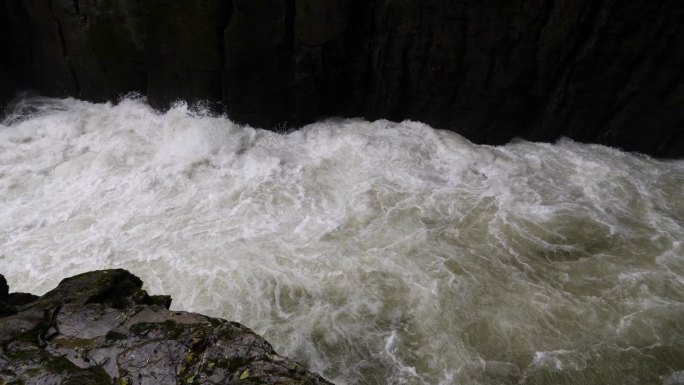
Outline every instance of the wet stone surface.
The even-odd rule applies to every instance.
[[[277,355],[269,343],[246,327],[236,323],[195,314],[169,311],[170,298],[166,296],[149,296],[141,287],[143,282],[125,270],[102,270],[83,274],[63,280],[58,287],[41,297],[32,297],[33,301],[15,306],[10,313],[0,318],[0,384],[70,385],[107,384],[125,385],[184,384],[330,384],[318,375],[308,372],[299,364],[287,358]]]

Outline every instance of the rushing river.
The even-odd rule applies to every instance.
[[[500,147],[474,145],[456,134],[413,122],[329,120],[289,133],[275,133],[244,126],[179,105],[164,114],[154,112],[142,100],[128,99],[116,105],[34,98],[24,101],[0,127],[0,269],[14,290],[42,294],[68,276],[88,270],[125,267],[143,279],[149,292],[171,294],[173,307],[239,321],[266,337],[280,353],[294,358],[338,384],[684,384],[684,161],[661,161],[604,147],[563,140],[553,145],[520,141]]]

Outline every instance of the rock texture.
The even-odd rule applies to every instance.
[[[8,291],[4,278],[0,278],[0,309],[6,310],[0,321],[0,384],[35,384],[86,385],[114,384],[118,385],[229,384],[291,384],[322,385],[330,383],[304,369],[294,361],[277,355],[269,343],[242,325],[197,314],[167,310],[171,300],[169,296],[149,296],[142,288],[140,279],[124,270],[102,270],[83,274],[63,280],[58,287],[41,297],[22,295],[23,299],[7,307]]]
[[[627,3],[610,0],[199,0],[181,2],[174,0],[5,0],[0,7],[0,98],[8,99],[14,90],[28,86],[51,96],[70,95],[97,101],[113,100],[130,91],[146,94],[153,105],[163,108],[176,99],[206,100],[217,109],[226,108],[233,119],[262,127],[280,129],[294,127],[328,116],[362,116],[369,119],[420,120],[439,128],[453,130],[479,143],[503,143],[518,135],[534,140],[552,140],[562,135],[581,141],[601,143],[660,156],[684,157],[684,12],[684,3],[678,0],[635,0]]]

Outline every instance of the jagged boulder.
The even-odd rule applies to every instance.
[[[0,317],[0,384],[74,384],[158,385],[187,384],[331,384],[319,376],[307,371],[299,364],[287,358],[277,355],[269,343],[246,327],[236,323],[192,313],[169,311],[171,299],[167,296],[149,296],[142,288],[142,280],[126,271],[121,269],[96,271],[82,274],[64,280],[53,290],[40,297],[24,298],[24,302],[15,304],[12,314]],[[0,281],[0,301],[8,296],[3,277]]]

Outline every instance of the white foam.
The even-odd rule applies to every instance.
[[[34,99],[20,105],[32,115],[15,114],[0,127],[0,267],[14,290],[44,293],[64,277],[92,269],[124,267],[139,275],[151,292],[172,294],[175,307],[240,321],[266,336],[281,353],[291,355],[340,384],[516,383],[547,369],[582,371],[581,380],[601,375],[592,364],[600,357],[616,357],[611,366],[630,365],[622,348],[667,343],[675,358],[684,356],[681,343],[684,295],[684,222],[684,161],[658,161],[602,147],[563,140],[555,145],[520,141],[503,147],[478,146],[453,133],[436,130],[417,122],[329,120],[284,135],[234,124],[228,119],[194,111],[181,103],[161,115],[136,98],[116,104],[93,104],[74,100]],[[592,345],[596,355],[562,353],[581,350]]]

